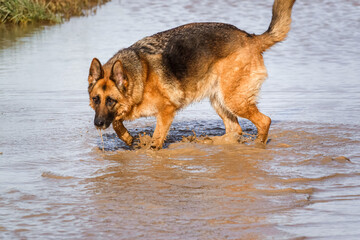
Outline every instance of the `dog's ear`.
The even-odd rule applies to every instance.
[[[89,75],[88,79],[89,85],[89,91],[90,91],[94,84],[100,79],[104,77],[104,71],[100,62],[97,58],[94,58],[91,63],[89,71]]]
[[[128,86],[128,79],[125,72],[123,65],[120,60],[118,60],[113,64],[111,72],[110,79],[115,82],[115,83],[119,89],[124,89],[125,91]]]

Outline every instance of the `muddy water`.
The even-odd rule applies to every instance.
[[[250,32],[262,33],[270,22],[272,1],[167,1],[114,1],[100,8],[95,16],[72,19],[62,25],[0,30],[0,239],[275,239],[304,238],[341,239],[360,239],[360,141],[359,132],[360,102],[359,69],[360,7],[358,1],[298,1],[294,8],[292,30],[286,42],[278,45],[264,55],[270,76],[263,87],[259,103],[261,110],[273,119],[269,143],[264,149],[253,144],[254,126],[246,120],[240,120],[246,135],[240,139],[235,136],[220,137],[224,132],[223,124],[206,101],[191,106],[177,114],[164,150],[156,152],[144,150],[141,146],[152,132],[155,124],[154,118],[142,119],[125,124],[135,136],[140,147],[129,149],[115,135],[111,128],[104,133],[104,153],[100,137],[92,125],[93,113],[88,104],[86,76],[91,59],[96,55],[103,63],[118,50],[149,34],[192,21],[218,21],[232,23]]]

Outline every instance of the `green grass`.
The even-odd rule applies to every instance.
[[[48,7],[48,3],[43,1],[33,0],[0,0],[0,20],[2,23],[6,23],[23,24],[37,22],[61,22],[61,17],[50,11]]]
[[[85,15],[96,10],[95,7],[107,2],[111,0],[0,0],[0,24],[3,23],[22,24],[39,22],[50,23],[57,23],[62,22],[63,19],[68,19],[73,16],[80,16]]]

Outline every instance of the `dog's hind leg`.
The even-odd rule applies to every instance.
[[[266,70],[262,62],[262,58],[261,57],[244,66],[242,71],[229,71],[225,77],[226,81],[222,81],[221,88],[225,106],[234,114],[240,117],[250,120],[256,127],[258,132],[257,141],[264,143],[266,143],[271,122],[270,118],[259,111],[256,105],[256,100],[262,84],[267,75]]]
[[[253,92],[251,89],[246,89],[246,91],[240,86],[229,94],[225,94],[224,99],[225,104],[228,109],[234,114],[240,117],[245,118],[249,120],[256,126],[258,134],[257,141],[260,141],[262,143],[266,143],[269,129],[271,124],[271,119],[267,116],[262,113],[258,110]],[[257,92],[257,90],[254,91]]]
[[[271,124],[271,118],[267,116],[260,112],[255,104],[253,103],[254,104],[249,104],[240,108],[236,108],[232,110],[239,116],[243,118],[245,118],[249,120],[256,126],[258,134],[257,137],[257,141],[259,141],[262,143],[266,144],[268,136],[268,132]]]
[[[216,96],[212,96],[210,99],[211,103],[213,107],[216,111],[219,116],[220,116],[224,123],[226,131],[226,134],[234,132],[239,134],[240,135],[242,134],[242,130],[237,118],[237,116],[233,114],[228,110],[227,110],[225,106],[222,105],[218,97]]]

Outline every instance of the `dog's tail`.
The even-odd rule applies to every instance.
[[[275,0],[273,5],[272,14],[272,19],[269,27],[267,31],[262,34],[257,36],[259,40],[260,48],[262,52],[266,50],[278,42],[283,41],[286,37],[290,29],[291,19],[291,14],[292,8],[296,0]]]

